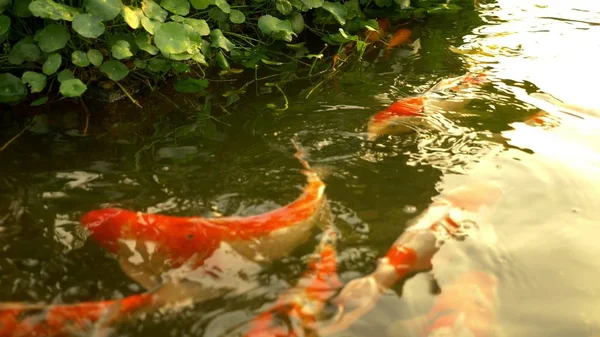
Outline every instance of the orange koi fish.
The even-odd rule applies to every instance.
[[[407,28],[399,28],[395,33],[388,43],[387,47],[386,48],[386,58],[387,56],[388,58],[392,48],[399,46],[407,42],[410,42],[410,37],[413,31]]]
[[[350,281],[342,290],[334,301],[339,306],[339,313],[336,320],[318,331],[325,334],[340,331],[347,328],[364,314],[372,309],[385,290],[390,288],[413,273],[425,271],[431,269],[431,260],[440,247],[439,243],[446,239],[454,239],[463,237],[467,234],[461,223],[471,215],[477,213],[485,206],[489,206],[500,198],[503,192],[499,186],[491,182],[478,182],[471,185],[456,188],[434,199],[433,203],[420,215],[411,222],[405,231],[394,243],[385,256],[379,262],[375,271],[367,276]]]
[[[102,324],[101,328],[106,328],[106,325],[113,323],[126,317],[144,312],[156,304],[154,294],[146,293],[145,294],[129,296],[120,300],[113,300],[60,305],[47,305],[16,303],[0,303],[0,337],[49,337],[70,336],[77,332],[84,332],[93,330],[95,324]]]
[[[308,181],[301,196],[291,203],[278,209],[262,214],[243,217],[236,216],[219,218],[181,217],[135,212],[115,208],[94,210],[82,216],[81,222],[91,235],[92,239],[109,251],[117,255],[122,266],[129,276],[147,289],[158,287],[161,281],[157,280],[157,275],[178,268],[193,270],[203,264],[225,245],[240,257],[249,261],[269,261],[286,256],[299,245],[309,238],[310,231],[318,220],[327,220],[328,210],[326,198],[324,194],[325,184],[301,156],[303,151],[294,143],[297,149],[296,156],[305,167],[303,171]],[[224,266],[213,268],[222,269],[228,266],[229,257],[224,257]],[[219,296],[219,292],[213,292],[213,296]]]
[[[490,273],[479,271],[470,271],[456,278],[451,284],[441,287],[441,293],[436,300],[432,309],[427,317],[422,336],[426,337],[443,336],[456,337],[461,336],[484,337],[491,337],[495,335],[497,293],[498,281],[496,277]]]
[[[469,99],[457,98],[459,92],[472,86],[482,84],[486,79],[485,74],[468,74],[459,77],[441,80],[428,90],[422,95],[400,99],[387,108],[377,113],[371,117],[367,125],[368,137],[369,140],[374,140],[383,135],[397,135],[412,132],[419,127],[439,128],[433,122],[427,112],[431,109],[450,110],[459,110],[471,101]],[[433,94],[441,94],[442,96]]]
[[[336,236],[335,232],[331,228],[323,233],[323,237],[316,251],[318,257],[309,263],[308,270],[299,281],[296,286],[279,297],[276,304],[272,308],[258,316],[252,323],[250,330],[246,333],[244,337],[292,337],[305,335],[303,330],[309,330],[315,327],[318,314],[322,312],[326,303],[342,285],[337,274],[337,262],[335,246]]]
[[[371,43],[379,41],[383,38],[382,37],[389,28],[390,27],[390,23],[388,19],[386,18],[379,18],[377,19],[378,25],[378,31],[373,31],[366,29],[365,32],[365,42],[367,43]]]

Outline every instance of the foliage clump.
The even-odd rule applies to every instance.
[[[350,0],[341,1],[309,0],[15,0],[0,0],[0,40],[3,44],[4,53],[0,58],[0,103],[13,103],[28,98],[33,106],[44,104],[50,95],[58,92],[60,97],[79,97],[88,92],[88,86],[104,81],[114,81],[126,92],[126,87],[117,82],[128,80],[152,85],[171,75],[181,77],[174,86],[177,91],[187,93],[200,93],[208,87],[207,74],[215,68],[222,77],[238,74],[244,70],[280,65],[291,60],[314,67],[315,60],[322,59],[324,43],[341,46],[350,41],[359,53],[368,45],[361,31],[378,31],[377,17],[404,19],[424,18],[428,13],[452,12],[461,8],[441,0]]]

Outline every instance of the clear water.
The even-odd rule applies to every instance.
[[[304,182],[290,140],[294,134],[310,152],[308,161],[327,170],[327,193],[336,222],[343,235],[339,244],[341,277],[345,281],[368,273],[413,216],[425,209],[434,195],[474,179],[494,179],[503,185],[507,193],[488,218],[498,238],[492,252],[493,267],[500,276],[499,329],[504,336],[592,336],[600,334],[600,246],[597,220],[600,216],[600,120],[593,117],[563,119],[560,126],[548,130],[521,122],[539,109],[524,101],[524,93],[537,91],[549,94],[565,102],[600,111],[597,80],[600,76],[600,3],[588,0],[546,1],[497,0],[493,3],[479,3],[476,12],[462,12],[459,17],[438,18],[416,28],[420,37],[418,51],[396,50],[388,61],[381,57],[368,59],[360,76],[345,75],[306,97],[306,91],[289,95],[290,109],[280,113],[268,109],[260,98],[240,105],[218,125],[218,138],[191,134],[163,135],[190,125],[187,121],[161,124],[164,134],[144,142],[145,150],[131,140],[134,131],[121,133],[119,138],[102,137],[91,128],[91,137],[71,137],[57,126],[41,134],[27,133],[0,155],[0,300],[13,301],[69,303],[118,297],[142,291],[77,225],[82,213],[106,205],[177,215],[257,214],[294,200]],[[263,287],[241,295],[198,304],[174,313],[151,315],[118,328],[118,336],[226,336],[260,311],[298,278],[316,241],[312,239],[285,259],[265,268],[261,280]],[[473,92],[475,98],[461,113],[448,115],[454,126],[449,132],[429,132],[399,137],[385,137],[374,143],[365,140],[365,123],[368,117],[400,97],[418,94],[443,77],[456,76],[475,69],[486,69],[493,81]],[[419,274],[385,296],[375,309],[343,335],[406,336],[403,321],[427,312],[435,296],[429,289],[429,274]],[[465,254],[463,260],[448,262],[443,256],[469,250],[464,244],[445,245],[434,261],[433,273],[442,278],[472,260],[489,258]],[[488,52],[458,55],[447,48],[481,48]]]

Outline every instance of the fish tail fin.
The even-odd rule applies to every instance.
[[[323,165],[311,166],[306,159],[308,152],[305,148],[301,146],[297,139],[296,134],[291,140],[296,150],[295,156],[299,161],[304,168],[303,173],[307,176],[309,181],[321,181],[323,177],[328,175],[328,174],[332,169],[328,167]]]

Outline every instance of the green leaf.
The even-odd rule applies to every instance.
[[[228,18],[228,14],[222,11],[219,7],[213,7],[209,9],[208,13],[210,18],[220,24],[226,22]]]
[[[229,62],[225,56],[222,51],[219,51],[216,56],[216,61],[219,66],[224,70],[226,70],[230,68]]]
[[[441,4],[437,6],[427,10],[427,13],[431,15],[439,15],[437,14],[443,15],[454,14],[462,10],[462,7],[459,6],[455,4]]]
[[[310,9],[323,7],[322,6],[325,0],[302,0],[300,1],[304,4],[303,5]]]
[[[142,32],[135,37],[135,41],[139,48],[147,52],[151,55],[156,55],[159,51],[157,47],[152,44],[152,36],[146,33],[147,32]]]
[[[124,40],[120,40],[113,44],[111,48],[111,53],[114,58],[119,59],[123,59],[128,58],[134,55],[132,51],[131,50],[131,46],[129,42]]]
[[[334,17],[340,24],[340,25],[344,25],[346,21],[347,14],[347,10],[345,6],[340,3],[336,2],[327,2],[327,1],[323,3],[322,8],[326,10],[331,13]]]
[[[41,52],[37,45],[35,45],[33,39],[29,37],[25,37],[14,45],[9,53],[9,57],[8,61],[12,64],[19,65],[23,63],[24,61],[33,62],[37,61],[41,57]]]
[[[144,13],[147,18],[161,22],[165,21],[168,15],[168,12],[161,8],[158,4],[151,0],[143,0],[142,3],[142,9]]]
[[[201,79],[183,78],[185,79],[180,79],[175,82],[174,87],[177,92],[182,93],[197,93],[202,91],[208,87],[209,82],[205,79]]]
[[[171,15],[170,18],[172,21],[179,22],[179,23],[184,22],[185,18],[183,16],[177,15]]]
[[[90,65],[90,62],[86,53],[78,50],[79,51],[74,51],[71,56],[72,63],[77,66],[82,67],[86,67]]]
[[[124,6],[122,9],[121,14],[124,20],[132,29],[136,29],[139,28],[140,24],[141,18],[143,15],[143,13],[141,9],[137,8],[134,9],[128,6]]]
[[[82,96],[87,89],[87,87],[81,80],[77,79],[70,79],[61,83],[60,88],[60,92],[63,96],[68,97],[78,97]]]
[[[181,74],[182,73],[188,72],[190,69],[190,67],[184,63],[182,62],[173,62],[172,67],[172,69],[176,72]]]
[[[59,50],[65,47],[69,39],[69,34],[65,27],[61,25],[57,24],[51,24],[40,30],[36,31],[34,38],[38,43],[38,45],[43,52],[50,53]]]
[[[375,0],[375,4],[379,7],[388,7],[392,5],[392,0]]]
[[[187,16],[189,13],[190,9],[190,5],[188,1],[189,0],[163,0],[161,3],[162,7],[167,10],[175,14],[183,16]]]
[[[0,15],[0,36],[3,36],[8,33],[9,29],[10,29],[11,21],[9,17],[4,15]]]
[[[88,38],[96,38],[103,34],[105,30],[105,26],[100,18],[94,15],[85,13],[87,14],[77,14],[74,18],[72,24],[72,28],[78,33],[82,36]]]
[[[200,50],[196,49],[197,50],[193,50],[192,55],[192,59],[196,62],[203,65],[208,66],[208,65],[204,56]]]
[[[245,22],[245,18],[244,14],[240,11],[236,9],[232,9],[230,13],[229,17],[232,23],[239,24]]]
[[[35,93],[40,92],[45,88],[46,84],[46,75],[31,71],[25,71],[22,76],[22,82],[29,85],[31,93]]]
[[[48,101],[48,97],[46,96],[42,97],[41,97],[33,101],[30,105],[31,106],[39,106],[44,104]]]
[[[210,32],[211,47],[216,48],[220,48],[229,51],[236,47],[235,46],[235,45],[225,37],[220,29],[215,29]]]
[[[202,10],[207,9],[210,4],[210,0],[189,0],[191,4],[195,9]]]
[[[292,26],[292,29],[295,34],[299,34],[303,31],[305,24],[303,18],[303,16],[299,13],[295,13],[288,18]]]
[[[153,35],[154,35],[157,27],[160,23],[159,21],[153,20],[150,19],[145,16],[144,15],[141,19],[141,23],[144,29],[149,33]]]
[[[129,71],[126,65],[119,61],[115,60],[110,60],[103,63],[100,67],[100,71],[107,75],[110,79],[114,81],[118,81],[122,79],[128,75]]]
[[[170,63],[166,60],[162,58],[154,58],[149,60],[148,65],[148,70],[155,72],[168,71],[170,68]]]
[[[11,102],[16,102],[20,100],[28,95],[27,88],[23,82],[17,77],[9,73],[2,73],[0,76],[0,102],[8,103]]]
[[[276,0],[276,7],[279,12],[284,15],[289,15],[292,11],[292,4],[287,0]]]
[[[161,52],[162,56],[166,58],[177,61],[181,61],[188,60],[192,58],[192,54],[191,54],[187,52],[176,54],[169,54]]]
[[[200,19],[186,18],[183,23],[191,39],[198,42],[198,39],[201,39],[201,36],[206,36],[210,34],[210,29],[208,25],[205,20]]]
[[[53,53],[48,56],[42,67],[42,69],[43,73],[49,76],[53,74],[58,70],[62,63],[62,59],[60,54],[56,53]]]
[[[65,82],[63,81],[69,80],[75,78],[73,73],[72,70],[68,69],[64,69],[57,74],[57,78],[60,83]]]
[[[123,4],[121,0],[84,0],[84,5],[87,12],[100,18],[104,21],[112,20],[117,17],[123,8]]]
[[[229,14],[231,9],[230,10],[230,5],[228,4],[226,0],[214,0],[214,4],[225,13]]]
[[[32,14],[30,10],[29,11],[29,6],[32,1],[33,0],[17,0],[19,1],[14,1],[13,7],[12,9],[14,14],[18,17],[24,18],[26,17],[30,17]]]
[[[72,21],[75,14],[79,13],[79,10],[69,6],[62,4],[57,3],[51,0],[35,0],[29,4],[28,9],[33,15],[37,17],[55,20],[59,20]]]
[[[277,18],[270,15],[264,15],[259,18],[258,23],[258,27],[263,33],[276,39],[283,40],[291,43],[294,34],[290,20],[281,20]]]
[[[101,52],[95,49],[89,49],[87,53],[87,56],[90,62],[95,66],[99,67],[103,62],[104,57]]]
[[[135,66],[135,67],[141,69],[145,69],[147,66],[148,62],[144,60],[136,59],[135,58],[133,62]]]
[[[191,42],[187,33],[186,29],[183,24],[175,22],[169,22],[160,25],[156,30],[154,40],[157,47],[163,52],[169,54],[177,54],[185,52],[190,48]]]

